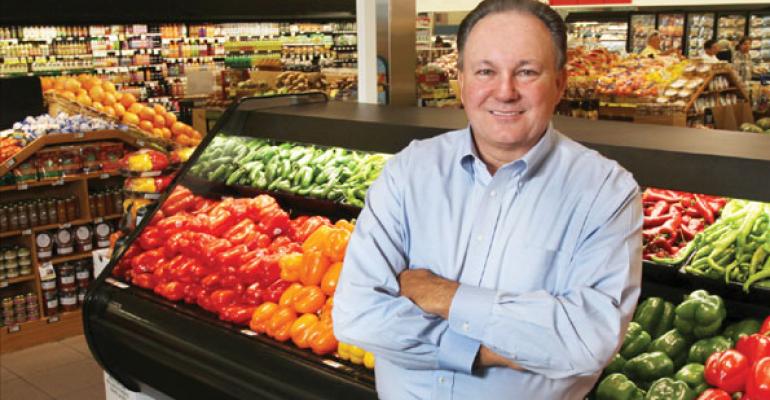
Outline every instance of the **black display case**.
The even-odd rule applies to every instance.
[[[92,285],[84,306],[84,328],[91,351],[102,367],[129,389],[138,390],[149,387],[176,398],[245,398],[340,399],[375,398],[374,377],[370,371],[329,356],[322,356],[258,335],[242,327],[219,321],[215,316],[197,307],[165,300],[144,289],[133,287],[112,277],[110,273],[119,259],[118,255]],[[704,130],[555,117],[554,124],[561,132],[617,161],[632,173],[641,185],[767,201],[770,197],[770,137],[747,133]],[[465,114],[459,110],[406,108],[325,101],[325,96],[318,94],[242,100],[228,109],[215,128],[215,132],[394,154],[415,139],[426,138],[467,125]],[[658,295],[677,301],[694,288],[709,284],[683,276],[674,270],[644,265],[643,295]],[[282,206],[294,212],[307,212],[337,217],[354,216],[357,209],[323,201],[274,193]],[[712,289],[725,297],[732,317],[763,317],[770,314],[770,301],[749,297],[714,284]],[[187,173],[215,135],[208,135],[174,182],[216,195],[253,194],[221,184],[209,184]],[[147,218],[129,238],[130,242],[151,218]]]

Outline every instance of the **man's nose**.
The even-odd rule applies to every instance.
[[[512,75],[508,76],[503,76],[499,82],[496,89],[495,93],[497,100],[502,101],[515,101],[519,99],[520,95],[516,83],[515,76]]]

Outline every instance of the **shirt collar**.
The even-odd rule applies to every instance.
[[[536,172],[547,156],[551,153],[556,141],[556,135],[552,123],[550,123],[545,133],[534,147],[529,150],[523,157],[502,166],[501,169],[510,168],[510,166],[521,165],[523,166],[521,174],[523,178],[529,177]],[[464,138],[460,144],[459,161],[463,169],[470,174],[474,176],[474,171],[473,164],[476,160],[481,161],[481,159],[475,145],[471,132],[471,128],[469,125],[464,131]]]

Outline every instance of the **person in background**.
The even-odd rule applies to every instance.
[[[647,45],[640,53],[641,56],[644,57],[654,58],[661,55],[660,35],[658,31],[651,31],[647,38]]]
[[[744,83],[748,84],[752,77],[753,62],[749,53],[752,42],[750,37],[744,36],[737,41],[736,48],[733,59],[733,63],[736,70]]]
[[[720,61],[716,56],[720,48],[716,40],[712,39],[708,39],[704,44],[704,53],[701,58],[703,62],[708,63],[717,63]]]
[[[718,41],[717,46],[718,44],[718,49],[716,54],[716,58],[721,61],[726,61],[724,62],[732,63],[733,53],[731,49],[731,45],[729,41],[724,39]]]
[[[458,33],[458,87],[469,126],[424,140],[415,140],[391,159],[370,188],[347,250],[332,309],[335,337],[368,350],[376,355],[375,376],[378,394],[381,399],[536,399],[583,400],[619,347],[639,296],[641,276],[642,215],[640,190],[632,175],[615,162],[567,137],[554,128],[550,121],[567,85],[565,23],[555,10],[537,0],[484,0],[462,21]]]

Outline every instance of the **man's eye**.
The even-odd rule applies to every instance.
[[[524,69],[526,70],[522,70],[518,71],[518,75],[520,76],[527,77],[533,77],[538,75],[538,72],[534,70]]]
[[[492,75],[493,71],[490,69],[481,69],[477,71],[476,74],[482,76],[487,76]]]

